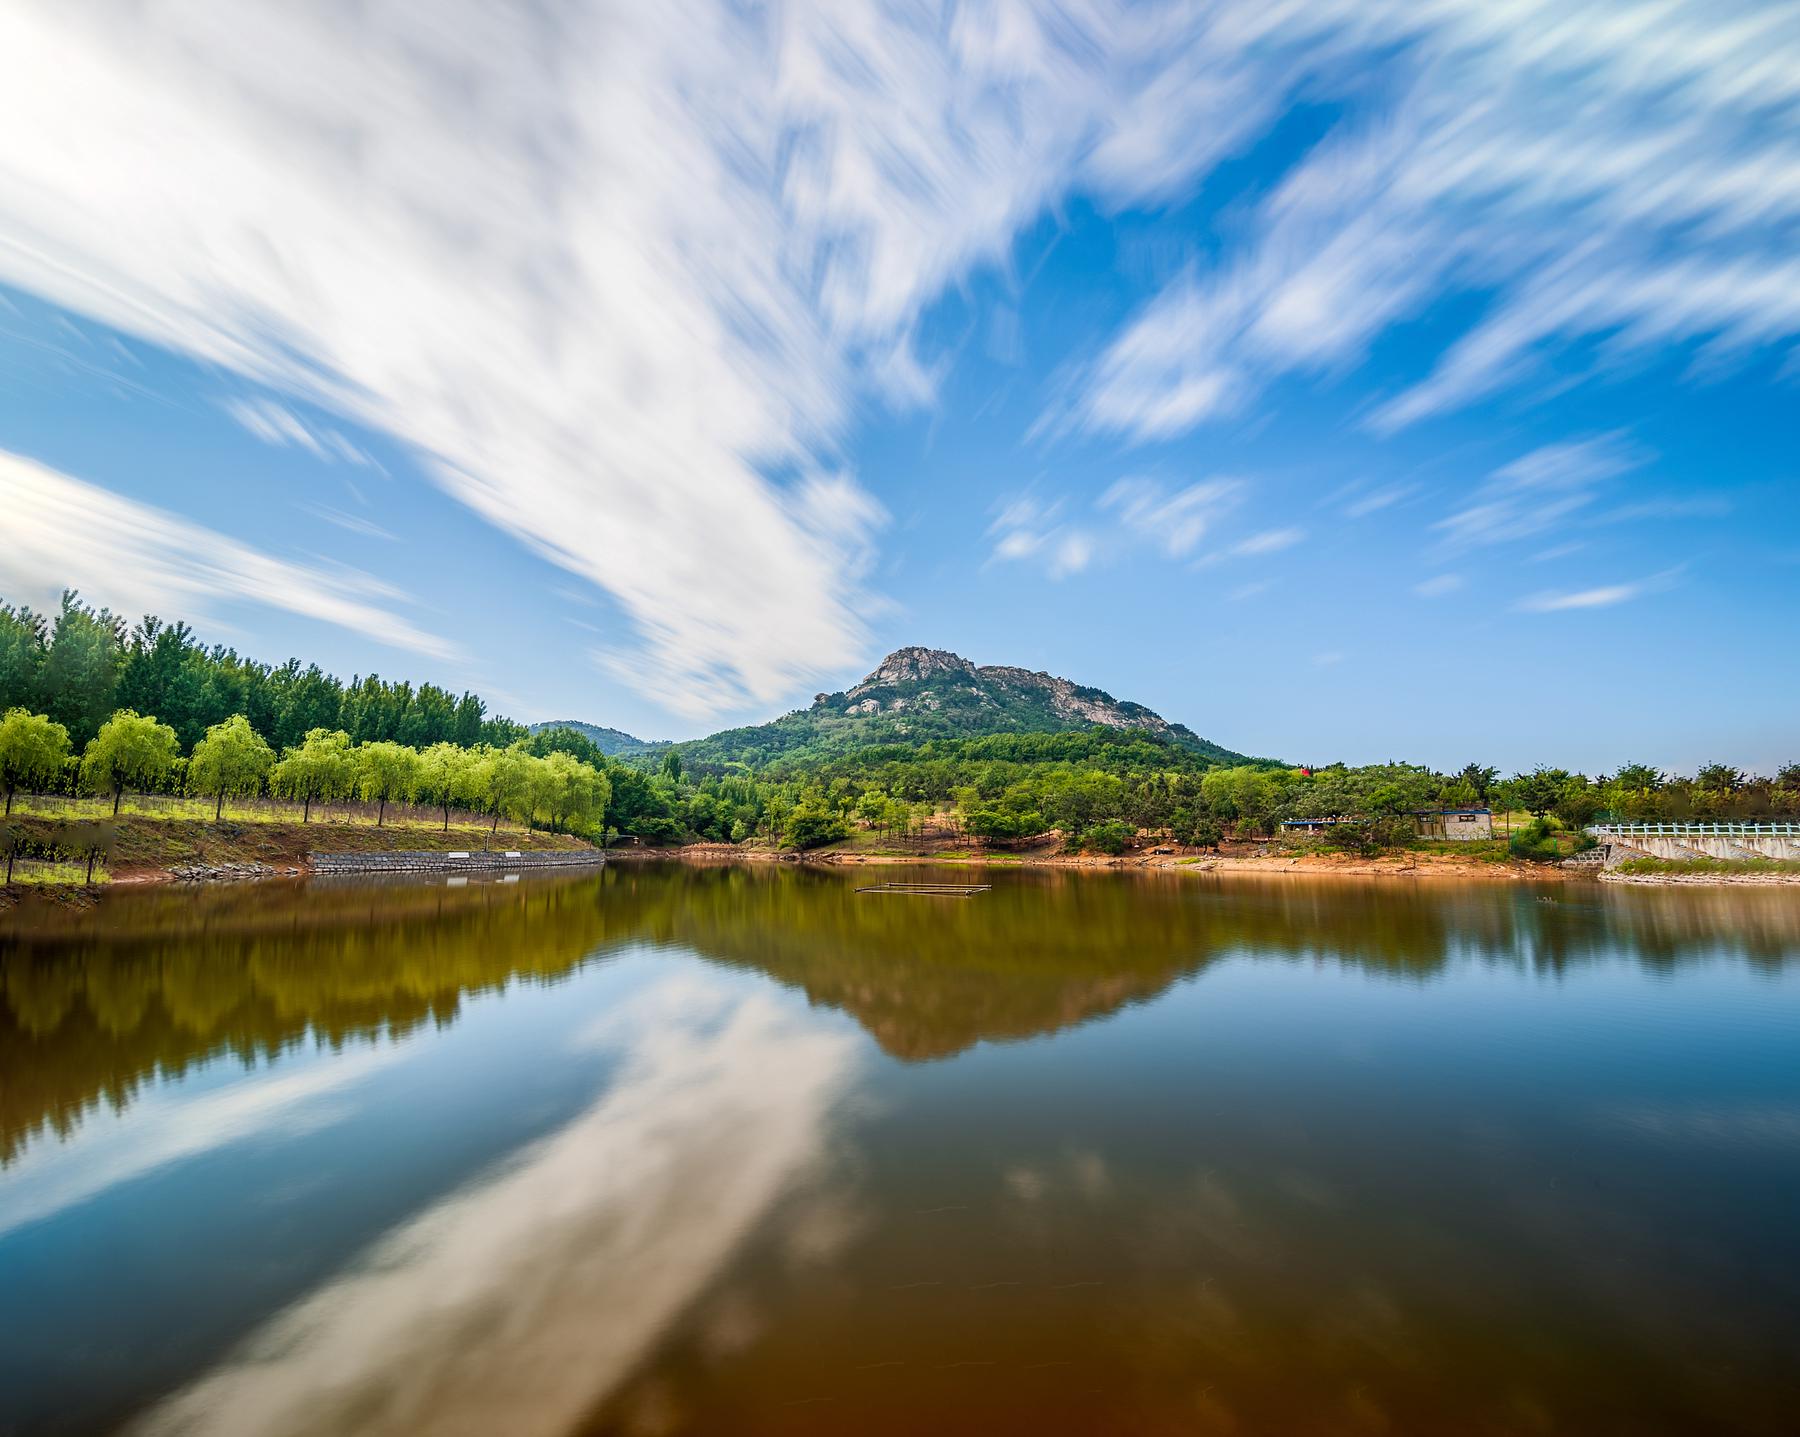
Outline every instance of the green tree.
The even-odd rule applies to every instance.
[[[348,735],[340,730],[315,728],[307,732],[301,744],[289,748],[273,767],[270,776],[271,790],[279,796],[303,802],[303,823],[310,822],[310,808],[316,802],[329,802],[346,798],[356,789],[357,767]]]
[[[364,801],[378,803],[378,827],[384,825],[386,807],[389,802],[409,797],[416,789],[419,770],[419,755],[416,750],[388,739],[361,744],[355,751],[357,770],[357,791]]]
[[[224,796],[244,797],[257,795],[275,763],[275,757],[267,742],[252,729],[246,715],[238,714],[208,728],[204,737],[195,745],[188,767],[188,785],[193,791],[215,796],[215,822],[221,817]]]
[[[1529,773],[1516,774],[1510,782],[1515,800],[1535,817],[1540,818],[1554,809],[1572,775],[1564,770],[1540,766]]]
[[[124,790],[128,787],[143,791],[153,788],[171,772],[179,755],[174,728],[128,709],[117,712],[103,724],[84,750],[81,767],[82,782],[91,792],[112,794],[112,814],[117,815]]]
[[[1490,802],[1499,774],[1498,768],[1472,763],[1464,766],[1456,776],[1457,780],[1467,785],[1477,801],[1485,806]]]
[[[565,753],[557,752],[539,761],[537,806],[546,813],[553,828],[568,831],[578,828],[584,829],[601,823],[611,789],[605,775]]]
[[[80,603],[77,592],[65,591],[40,673],[40,686],[44,712],[67,728],[74,744],[86,746],[115,708],[115,693],[123,652],[123,622],[104,609],[98,612]]]
[[[40,674],[48,643],[48,625],[45,618],[26,607],[0,603],[0,709],[40,707]]]
[[[1068,845],[1088,851],[1114,855],[1121,853],[1135,835],[1135,830],[1130,824],[1121,820],[1109,820],[1091,826],[1080,835],[1078,840]]]
[[[840,814],[813,804],[794,808],[787,818],[783,838],[792,848],[805,849],[843,840],[849,836],[849,826]]]
[[[10,816],[16,791],[20,786],[39,788],[49,786],[61,773],[71,747],[67,728],[43,715],[33,714],[22,708],[12,708],[0,720],[0,781],[5,787],[5,813]]]
[[[519,743],[494,753],[491,761],[487,800],[494,816],[493,831],[497,831],[499,817],[504,815],[521,822],[529,822],[536,767],[541,761]]]
[[[418,755],[418,765],[413,793],[418,800],[441,808],[443,817],[442,831],[447,832],[451,807],[462,795],[464,788],[464,775],[472,760],[468,751],[449,741],[440,741],[429,746]]]
[[[488,744],[477,744],[465,750],[463,761],[457,772],[452,797],[467,810],[484,813],[489,811],[496,753]],[[497,813],[493,827],[497,830]]]
[[[1602,805],[1602,794],[1584,775],[1576,774],[1566,779],[1558,793],[1553,810],[1557,818],[1568,828],[1579,830],[1591,823]]]

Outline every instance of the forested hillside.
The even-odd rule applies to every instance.
[[[609,757],[646,754],[659,751],[670,746],[667,740],[644,740],[616,728],[575,720],[553,720],[530,725],[530,733],[536,734],[559,729],[572,730],[589,740],[602,753]]]
[[[679,747],[688,761],[805,767],[869,746],[963,739],[992,734],[1054,733],[1106,728],[1161,740],[1211,763],[1239,763],[1251,761],[1138,704],[1119,701],[1104,691],[1044,673],[1011,666],[977,666],[955,653],[911,646],[892,653],[860,683],[845,692],[817,695],[813,704],[768,723],[724,731]]]

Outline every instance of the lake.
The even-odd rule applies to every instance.
[[[114,894],[85,914],[9,916],[0,950],[0,1433],[300,1434],[1793,1433],[1800,1414],[1800,892],[994,870],[992,891],[969,898],[857,894],[897,872],[618,865],[599,875],[454,884],[344,881]]]

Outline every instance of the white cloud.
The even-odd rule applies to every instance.
[[[125,614],[156,613],[202,619],[222,600],[261,604],[341,627],[391,646],[443,660],[459,656],[455,644],[418,628],[387,605],[400,597],[391,587],[351,569],[326,569],[282,559],[182,518],[59,473],[20,456],[0,451],[0,513],[5,516],[4,541],[0,543],[0,590],[15,600],[51,601],[63,587],[78,587],[87,598]]]
[[[331,506],[315,504],[303,504],[298,507],[322,521],[359,536],[373,538],[392,542],[396,537],[386,529],[365,517],[345,512]]]
[[[1522,600],[1517,606],[1521,611],[1543,613],[1577,609],[1606,607],[1629,601],[1644,592],[1644,586],[1634,583],[1626,583],[1565,592],[1542,592]]]
[[[1049,564],[1049,573],[1052,578],[1060,578],[1083,571],[1093,560],[1095,553],[1095,545],[1091,537],[1080,531],[1073,531],[1062,536],[1055,545]]]
[[[863,556],[881,521],[872,505],[840,505],[856,532],[819,525],[811,497],[779,477],[829,466],[865,389],[904,404],[929,403],[945,370],[916,340],[922,308],[980,264],[1004,264],[1019,229],[1077,190],[1116,204],[1176,195],[1263,134],[1296,95],[1345,101],[1354,115],[1271,192],[1215,265],[1183,274],[1091,366],[1066,419],[1140,438],[1170,435],[1241,408],[1279,374],[1341,374],[1387,329],[1452,289],[1492,296],[1485,315],[1426,378],[1374,418],[1387,427],[1441,411],[1526,372],[1540,349],[1571,337],[1603,339],[1599,360],[1697,338],[1720,363],[1800,333],[1800,268],[1789,235],[1800,206],[1800,140],[1766,118],[1800,101],[1800,18],[1791,10],[1671,0],[1334,0],[1147,5],[1121,0],[974,0],[951,11],[864,0],[749,6],[714,0],[506,7],[447,0],[429,8],[240,2],[224,20],[207,6],[14,0],[0,24],[0,280],[412,444],[443,488],[547,559],[611,593],[645,647],[605,659],[665,701],[724,706],[770,702],[863,656]]]
[[[1413,591],[1418,596],[1429,599],[1443,597],[1460,590],[1465,584],[1463,577],[1457,574],[1447,573],[1431,577],[1415,585]]]
[[[311,425],[286,406],[266,398],[234,398],[223,403],[224,410],[253,436],[272,446],[298,446],[325,462],[343,461],[361,466],[380,468],[375,461],[336,430],[326,426]]]
[[[1049,577],[1059,579],[1086,570],[1103,559],[1111,559],[1147,547],[1172,560],[1188,557],[1214,522],[1238,503],[1245,484],[1237,479],[1211,479],[1173,490],[1153,478],[1127,477],[1112,483],[1093,506],[1111,520],[1090,526],[1065,519],[1065,500],[1044,502],[1029,494],[1007,500],[988,532],[995,540],[989,561],[1040,561]],[[1244,542],[1266,546],[1244,552],[1265,552],[1298,540],[1300,531],[1268,531]]]
[[[1156,546],[1169,558],[1182,558],[1191,553],[1214,521],[1238,503],[1245,485],[1237,479],[1216,479],[1199,482],[1171,493],[1155,480],[1134,477],[1117,480],[1099,499],[1099,508],[1116,512],[1123,528],[1138,539]]]
[[[1347,518],[1360,519],[1393,506],[1416,493],[1416,485],[1390,485],[1374,491],[1360,494],[1346,501],[1343,511]]]
[[[1304,530],[1291,527],[1260,531],[1234,544],[1229,551],[1233,556],[1248,557],[1260,556],[1279,552],[1302,542],[1306,538]]]
[[[1304,5],[1245,3],[1214,8],[1184,43],[1203,56],[1214,86],[1255,92],[1257,127],[1301,93],[1340,95],[1351,115],[1262,202],[1242,243],[1229,243],[1217,265],[1185,274],[1152,299],[1089,369],[1073,415],[1091,428],[1161,439],[1242,407],[1279,374],[1334,373],[1361,357],[1376,337],[1448,293],[1491,295],[1486,312],[1415,385],[1374,412],[1370,424],[1385,432],[1447,410],[1530,375],[1539,357],[1559,344],[1597,339],[1599,367],[1656,347],[1702,341],[1710,365],[1800,337],[1800,268],[1790,238],[1800,207],[1800,131],[1779,120],[1800,98],[1800,14],[1790,6],[1682,0],[1316,0]]]
[[[912,340],[921,308],[974,266],[1003,260],[1017,230],[1074,187],[1098,186],[1117,199],[1178,184],[1249,127],[1253,95],[1181,62],[1179,18],[1111,0],[966,4],[950,15],[873,0],[806,0],[773,8],[702,0],[505,7],[453,0],[430,7],[306,6],[244,0],[224,20],[205,7],[22,2],[0,12],[0,280],[411,443],[443,488],[549,560],[610,592],[639,631],[644,651],[605,659],[662,699],[722,706],[767,702],[861,657],[867,603],[854,561],[878,522],[872,506],[858,507],[859,534],[823,533],[782,475],[826,464],[865,386],[903,404],[929,402],[942,371]],[[288,425],[258,413],[257,431],[307,445]]]
[[[1061,500],[1046,505],[1027,495],[1009,500],[988,531],[996,540],[989,559],[1003,563],[1039,559],[1051,579],[1065,578],[1088,569],[1098,556],[1099,546],[1094,536],[1083,528],[1060,521],[1064,506]]]
[[[1608,481],[1645,462],[1621,434],[1608,434],[1589,439],[1545,445],[1494,471],[1473,493],[1463,507],[1432,526],[1449,550],[1521,540],[1548,532],[1590,508]]]

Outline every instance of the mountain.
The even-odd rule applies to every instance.
[[[1055,733],[1099,727],[1130,731],[1183,747],[1209,760],[1232,764],[1248,760],[1135,703],[1117,700],[1105,691],[1041,672],[1006,665],[978,666],[953,652],[909,646],[893,652],[861,682],[845,692],[817,695],[812,705],[766,724],[724,731],[682,746],[683,754],[698,760],[756,764],[819,756],[869,744],[967,738],[1000,733]]]
[[[532,724],[529,730],[534,734],[548,730],[563,728],[574,730],[590,740],[606,755],[613,757],[656,750],[669,746],[666,740],[646,741],[617,729],[574,720],[559,720]]]

